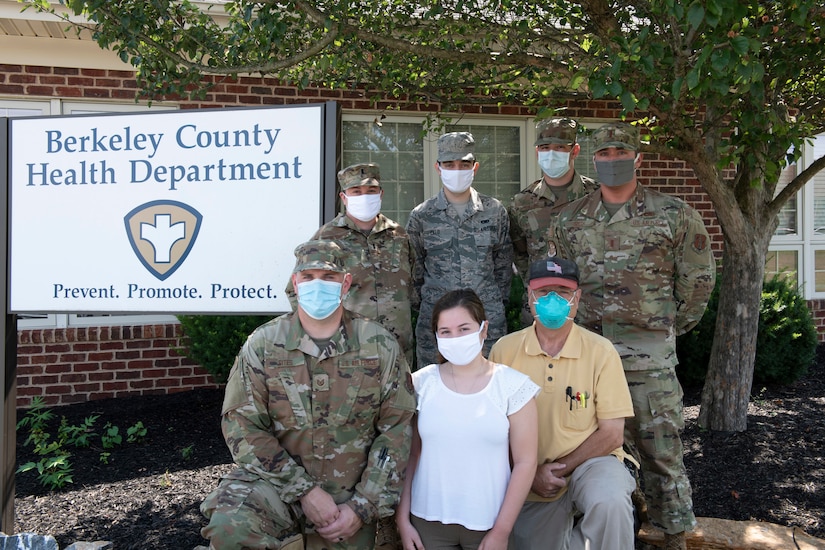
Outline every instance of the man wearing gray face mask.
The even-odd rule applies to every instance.
[[[682,200],[641,186],[636,173],[642,160],[638,127],[619,122],[606,124],[593,132],[594,162],[601,188],[564,208],[557,217],[548,248],[560,256],[574,259],[579,266],[582,295],[575,321],[610,340],[621,356],[636,415],[625,422],[625,442],[636,449],[640,459],[642,484],[651,524],[665,533],[666,550],[686,549],[684,532],[695,527],[690,484],[683,464],[680,431],[684,427],[682,393],[675,371],[677,363],[675,337],[691,329],[703,316],[715,280],[716,268],[708,234],[700,215]]]

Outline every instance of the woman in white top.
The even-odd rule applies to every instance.
[[[539,389],[527,376],[503,365],[492,363],[481,354],[487,331],[486,315],[481,301],[471,289],[448,292],[435,303],[432,321],[440,355],[446,362],[430,365],[412,374],[418,401],[411,454],[406,472],[405,486],[396,516],[404,550],[436,550],[441,548],[499,550],[507,549],[510,532],[530,489],[537,467],[537,412],[534,398]]]

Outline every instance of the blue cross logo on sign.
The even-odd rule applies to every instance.
[[[132,248],[138,258],[147,270],[160,280],[165,280],[181,266],[191,250],[198,235],[203,216],[191,206],[176,201],[159,200],[143,204],[135,208],[124,217],[127,235]]]

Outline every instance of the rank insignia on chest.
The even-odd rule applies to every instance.
[[[313,391],[329,391],[329,376],[326,374],[317,374],[313,376]]]

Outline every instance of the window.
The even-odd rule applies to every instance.
[[[769,278],[776,274],[785,274],[793,279],[800,288],[806,299],[825,297],[825,173],[820,172],[792,199],[781,210],[779,216],[779,224],[771,243],[767,257],[765,277]],[[810,165],[816,159],[825,155],[825,134],[820,134],[803,147],[801,158],[797,163],[786,168],[781,175],[777,188],[777,194],[803,169]]]
[[[382,212],[403,226],[407,223],[410,211],[416,206],[439,192],[441,183],[434,165],[437,158],[437,133],[424,134],[424,117],[408,116],[386,116],[379,121],[373,116],[356,113],[344,113],[341,133],[342,167],[363,162],[373,162],[379,164],[384,192]],[[476,143],[475,151],[480,167],[473,186],[482,193],[496,197],[506,205],[517,191],[537,177],[534,157],[522,153],[532,150],[532,135],[528,140],[527,133],[534,134],[534,123],[526,118],[510,119],[500,117],[496,119],[462,119],[460,124],[451,125],[443,131],[470,131]]]
[[[786,278],[795,285],[799,284],[798,270],[799,256],[799,251],[795,249],[788,249],[786,250],[769,250],[767,254],[766,260],[765,279],[770,279],[776,275],[780,275]]]
[[[411,210],[425,198],[424,187],[425,172],[428,168],[424,159],[424,141],[422,135],[422,126],[420,122],[393,121],[386,118],[379,126],[373,119],[361,120],[355,119],[342,121],[342,151],[341,168],[357,163],[375,163],[379,165],[384,193],[382,204],[382,212],[388,217],[405,226]]]
[[[475,141],[475,155],[479,165],[479,169],[474,179],[473,186],[480,193],[495,197],[507,205],[515,194],[523,187],[522,182],[522,151],[526,150],[523,143],[523,123],[516,125],[493,125],[489,123],[465,125],[450,126],[449,131],[466,131],[472,133]]]
[[[779,224],[775,232],[775,236],[799,235],[798,218],[798,194],[789,200],[781,209],[779,215]],[[780,176],[775,193],[778,194],[797,176],[797,165],[793,164],[785,168]]]

